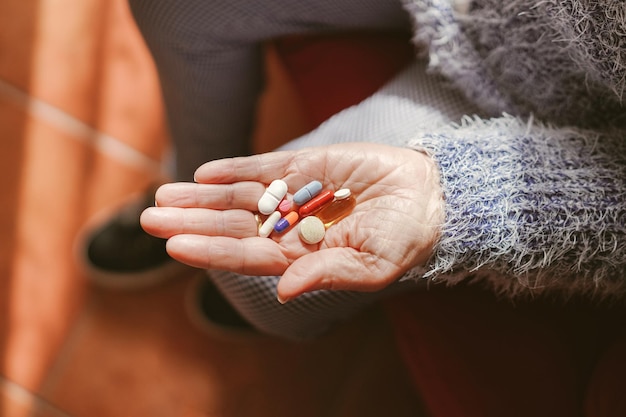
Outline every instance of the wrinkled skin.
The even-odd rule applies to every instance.
[[[443,217],[443,205],[438,173],[434,162],[426,155],[414,150],[367,143],[350,143],[212,161],[197,169],[194,183],[175,183],[163,185],[156,193],[156,207],[148,208],[142,215],[141,224],[148,233],[168,239],[167,248],[170,255],[181,262],[200,268],[227,270],[247,275],[281,275],[277,290],[279,301],[285,302],[306,292],[319,289],[369,291],[377,291],[392,283],[406,271],[427,261],[436,242]],[[312,246],[301,241],[294,226],[282,234],[274,233],[268,238],[258,237],[254,213],[267,185],[274,179],[284,179],[292,193],[315,178],[331,189],[350,188],[358,203],[351,214],[328,229],[322,242]]]

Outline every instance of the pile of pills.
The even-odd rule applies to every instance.
[[[312,181],[300,189],[294,194],[292,199],[287,199],[288,185],[282,180],[274,180],[267,188],[258,202],[258,209],[261,215],[268,216],[264,219],[257,215],[259,236],[268,237],[272,233],[281,233],[297,224],[300,239],[308,244],[316,244],[323,240],[326,229],[349,214],[356,205],[356,201],[350,190],[345,188],[336,191],[328,190],[323,190],[323,185],[318,181]]]

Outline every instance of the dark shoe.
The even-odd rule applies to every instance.
[[[191,321],[197,327],[211,335],[220,338],[236,338],[254,335],[260,335],[249,322],[248,322],[234,309],[208,277],[202,276],[193,281],[187,292],[186,303],[187,311]]]
[[[78,240],[78,248],[79,258],[90,279],[98,286],[121,289],[137,289],[152,286],[192,269],[170,258],[165,249],[166,240],[151,236],[142,229],[139,221],[142,211],[154,203],[154,187],[144,193],[131,198],[120,209],[103,214],[86,226]]]

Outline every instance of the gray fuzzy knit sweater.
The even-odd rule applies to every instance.
[[[484,111],[487,117],[468,117],[461,124],[419,134],[410,145],[428,152],[439,165],[446,206],[446,219],[440,240],[429,265],[416,274],[453,283],[469,277],[487,283],[498,292],[510,295],[557,291],[565,295],[584,294],[602,299],[626,297],[626,104],[624,98],[626,83],[626,3],[621,0],[402,0],[415,22],[415,41],[428,55],[430,71],[444,77]]]

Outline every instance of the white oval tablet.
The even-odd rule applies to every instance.
[[[274,180],[267,188],[262,196],[258,202],[258,206],[259,212],[265,215],[268,215],[274,212],[286,194],[287,194],[288,188],[287,184],[282,180]]]
[[[279,211],[275,211],[266,219],[259,229],[259,237],[268,237],[273,230],[276,224],[281,218],[281,214]]]
[[[325,227],[322,221],[318,218],[314,216],[309,216],[302,219],[298,225],[298,232],[301,240],[308,244],[314,244],[318,243],[324,239],[325,233]]]

